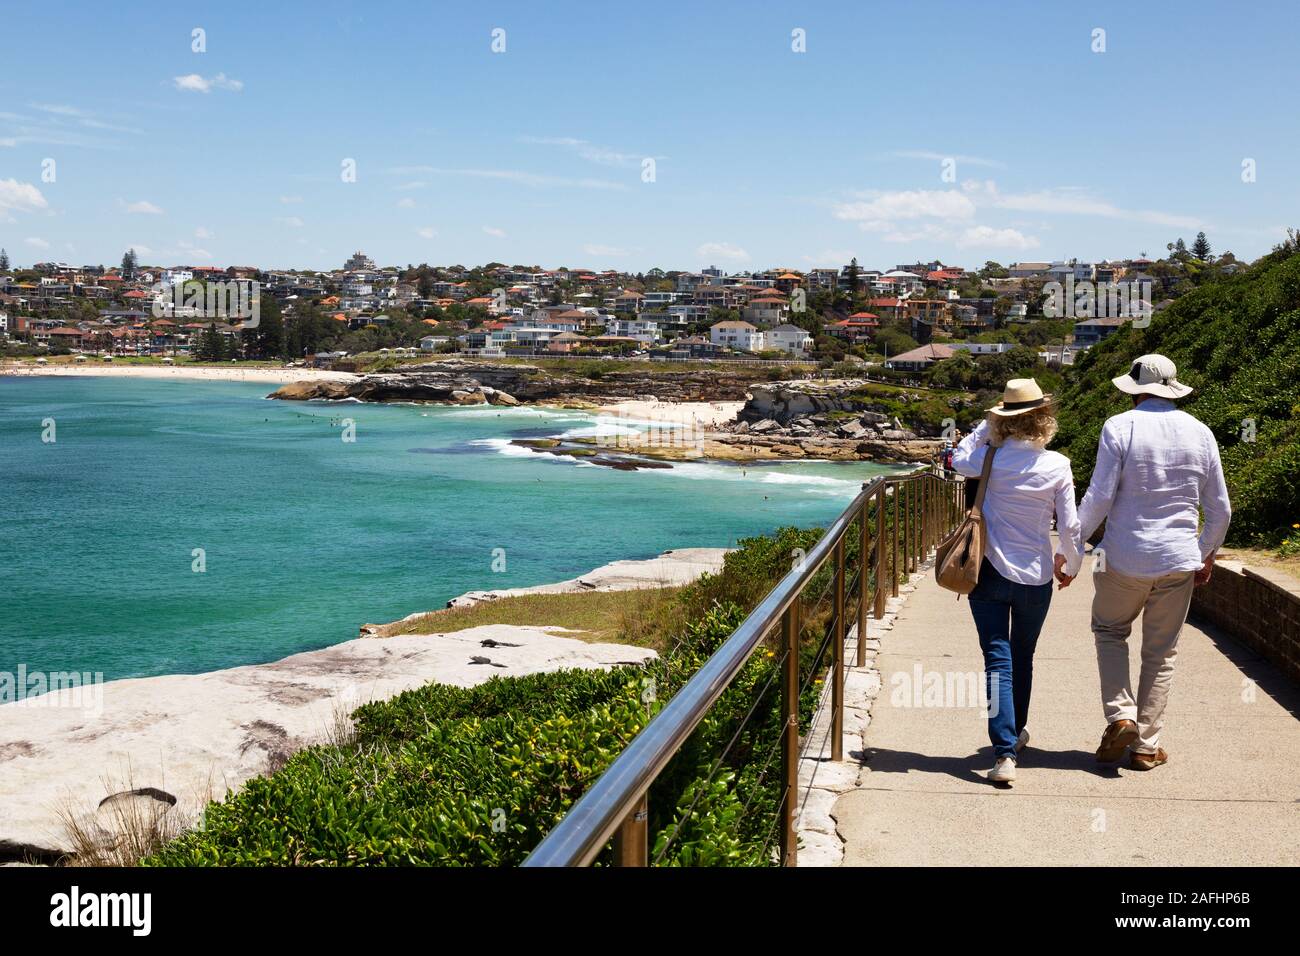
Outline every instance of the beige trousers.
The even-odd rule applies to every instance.
[[[1178,639],[1191,603],[1195,571],[1178,572],[1156,578],[1136,578],[1108,569],[1094,574],[1095,591],[1091,626],[1094,633],[1104,713],[1109,724],[1124,718],[1136,722],[1140,735],[1131,748],[1137,753],[1156,753],[1176,657]],[[1142,616],[1141,669],[1136,698],[1132,691],[1127,639],[1140,612]]]

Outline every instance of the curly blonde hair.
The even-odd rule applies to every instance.
[[[1008,439],[1020,439],[1044,447],[1052,440],[1058,429],[1054,406],[1044,405],[1023,414],[1014,416],[988,415],[992,441],[997,445]]]

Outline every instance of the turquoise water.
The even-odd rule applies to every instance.
[[[106,679],[201,671],[270,660],[354,638],[361,623],[386,621],[439,606],[468,589],[526,586],[569,578],[615,559],[651,557],[669,548],[732,545],[737,539],[788,524],[825,524],[841,511],[865,478],[888,469],[865,463],[804,463],[773,466],[689,464],[666,470],[623,472],[507,446],[510,438],[549,436],[601,426],[593,414],[541,409],[456,408],[266,401],[274,386],[224,382],[0,377],[0,669],[103,671]],[[355,442],[342,441],[342,418],[355,420]],[[54,419],[56,442],[42,442],[44,419]],[[506,572],[493,572],[494,549],[504,549]],[[194,549],[203,549],[206,571],[194,572]]]

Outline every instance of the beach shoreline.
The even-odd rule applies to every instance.
[[[174,380],[247,382],[251,383],[284,384],[307,381],[327,381],[350,382],[358,380],[360,376],[350,373],[307,368],[238,367],[174,365],[98,365],[69,363],[56,365],[38,366],[30,364],[0,364],[0,377],[75,377],[169,379]]]

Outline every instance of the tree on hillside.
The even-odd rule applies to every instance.
[[[0,271],[8,271],[10,267],[10,263],[9,258],[5,249],[0,248]]]
[[[197,343],[191,348],[191,356],[195,361],[208,362],[215,362],[222,361],[227,358],[227,350],[224,336],[216,330],[215,324],[211,324],[201,334]]]
[[[979,270],[978,274],[981,279],[1000,278],[1007,278],[1009,274],[1008,270],[998,262],[990,260]]]
[[[1211,247],[1204,231],[1202,231],[1197,234],[1192,247],[1192,254],[1199,260],[1203,262],[1208,261],[1211,257]]]
[[[858,262],[855,256],[851,261],[849,267],[849,286],[851,295],[856,297],[858,293],[860,283]]]
[[[271,295],[259,296],[259,322],[257,328],[245,330],[244,334],[246,358],[271,359],[285,357],[285,339],[283,318],[277,300]]]
[[[917,348],[919,344],[915,339],[902,329],[896,321],[891,321],[881,326],[874,339],[874,344],[877,350],[891,357]]]
[[[135,278],[138,264],[137,255],[132,247],[124,254],[121,265],[121,274],[124,279],[129,281]]]

